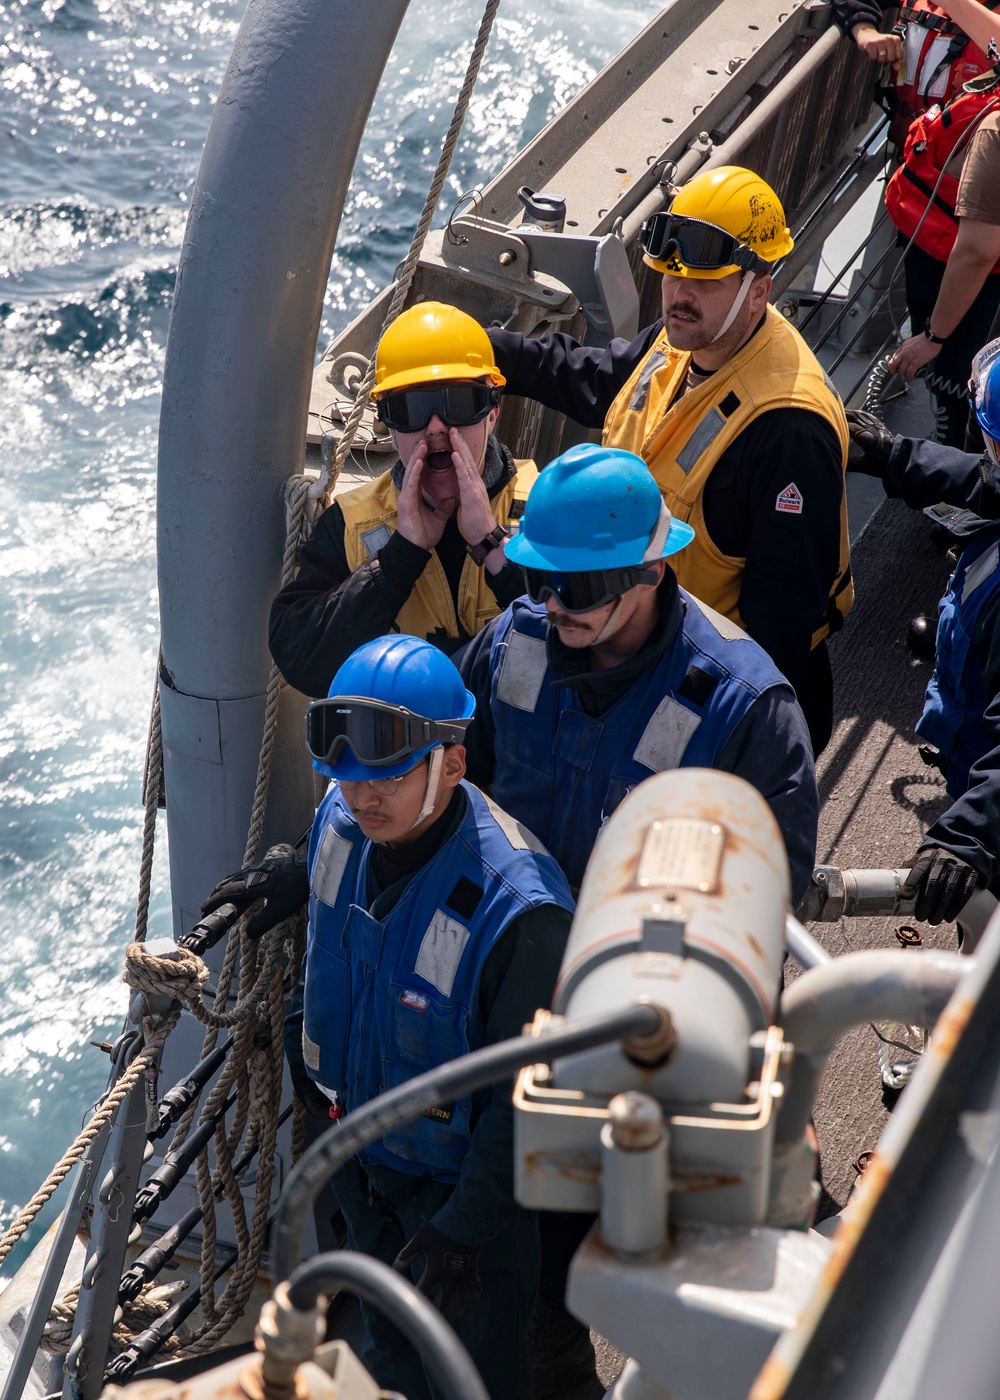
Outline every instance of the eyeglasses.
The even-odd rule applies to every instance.
[[[733,265],[743,270],[758,273],[772,272],[773,267],[748,246],[722,228],[704,221],[661,211],[648,218],[641,227],[639,239],[643,251],[655,261],[666,261],[675,255],[684,266],[696,270],[712,270]]]
[[[347,745],[359,762],[378,767],[396,763],[430,744],[439,743],[463,743],[469,720],[446,721],[428,720],[401,707],[356,697],[334,697],[314,702],[307,707],[305,718],[306,747],[312,758],[323,763],[334,763]]]
[[[618,569],[568,573],[559,573],[531,568],[523,568],[527,593],[533,602],[542,603],[551,595],[567,614],[583,614],[593,611],[618,597],[640,583],[653,584],[658,581],[658,571],[652,568],[638,566]]]
[[[464,381],[427,387],[406,388],[388,393],[378,399],[376,406],[378,418],[392,430],[403,432],[423,431],[433,415],[437,415],[448,427],[469,426],[482,420],[500,401],[500,390],[495,386],[479,381]]]
[[[385,797],[393,797],[398,790],[398,785],[410,774],[405,774],[393,778],[350,780],[338,779],[338,786],[347,797],[353,795],[355,790],[366,785],[372,789],[376,794]]]

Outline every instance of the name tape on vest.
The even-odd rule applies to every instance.
[[[679,766],[691,738],[701,723],[701,718],[668,695],[661,702],[651,717],[634,752],[633,759],[656,772],[664,772]]]
[[[992,549],[986,551],[968,570],[965,577],[961,600],[963,604],[975,589],[995,572],[1000,562],[1000,546],[995,545]]]
[[[361,540],[370,559],[389,542],[392,532],[386,524],[382,523],[361,534]]]
[[[311,887],[318,900],[332,908],[336,903],[342,879],[353,850],[352,842],[338,834],[332,827],[328,827],[322,838],[312,874]]]
[[[437,909],[423,937],[415,964],[414,970],[422,978],[433,985],[445,996],[450,996],[461,959],[470,937],[470,930]]]
[[[801,515],[803,511],[803,497],[793,481],[781,491],[776,498],[775,509],[778,513]]]
[[[308,1036],[303,1024],[302,1035],[302,1046],[304,1062],[307,1069],[318,1072],[320,1068],[320,1046]]]
[[[543,638],[531,637],[513,630],[507,641],[497,686],[497,700],[530,713],[535,710],[547,668],[546,642]]]

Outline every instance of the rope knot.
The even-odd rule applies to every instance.
[[[153,953],[147,944],[134,942],[127,947],[125,955],[126,963],[123,979],[135,991],[151,996],[161,995],[177,1001],[190,1001],[200,997],[202,989],[210,975],[210,970],[200,957],[186,949],[172,945],[169,951],[161,954]]]

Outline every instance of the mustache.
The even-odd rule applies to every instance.
[[[674,302],[667,309],[667,315],[675,312],[679,312],[690,316],[695,319],[702,319],[700,311],[696,306]]]

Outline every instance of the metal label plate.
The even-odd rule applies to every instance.
[[[726,836],[725,828],[717,823],[693,819],[678,818],[654,822],[647,830],[637,868],[635,883],[639,889],[652,888],[690,889],[706,893],[714,892],[718,887]]]

